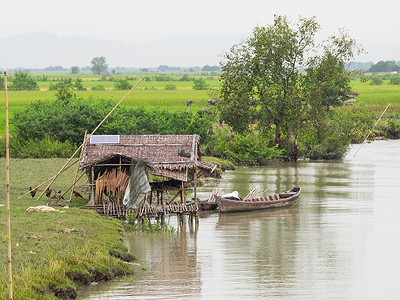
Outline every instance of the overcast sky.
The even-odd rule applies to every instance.
[[[369,53],[358,57],[356,61],[400,60],[399,15],[398,2],[393,0],[370,1],[350,0],[323,1],[319,0],[239,0],[204,0],[200,1],[180,0],[148,0],[144,1],[118,0],[107,1],[103,0],[10,0],[2,1],[0,18],[1,22],[0,39],[23,33],[41,31],[57,34],[61,36],[76,36],[118,40],[137,43],[154,40],[174,35],[189,34],[223,34],[250,33],[255,26],[272,24],[274,14],[287,15],[296,20],[298,16],[307,17],[316,16],[321,28],[321,35],[327,36],[335,32],[339,28],[345,28]]]

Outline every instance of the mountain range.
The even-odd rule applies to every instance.
[[[223,53],[228,51],[235,44],[239,43],[248,34],[211,34],[177,35],[142,43],[133,43],[111,40],[90,38],[79,36],[61,37],[56,34],[40,31],[17,35],[0,39],[0,68],[44,68],[48,66],[62,66],[67,68],[73,66],[89,66],[92,59],[99,56],[104,56],[109,67],[150,67],[162,65],[185,67],[211,65],[218,65],[223,58]]]

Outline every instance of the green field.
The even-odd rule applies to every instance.
[[[195,101],[190,108],[193,112],[207,108],[207,100],[215,96],[211,90],[193,90],[193,81],[179,81],[179,76],[176,76],[176,80],[164,81],[149,81],[143,80],[138,86],[124,101],[121,106],[136,108],[143,107],[147,109],[166,109],[172,111],[187,110],[186,101],[189,100]],[[48,81],[44,82],[38,82],[38,85],[41,90],[27,91],[8,91],[10,120],[13,114],[24,111],[31,102],[39,100],[45,101],[55,99],[55,91],[48,91],[50,84],[56,81]],[[86,91],[77,91],[73,92],[79,97],[88,98],[101,98],[114,100],[116,104],[120,100],[127,94],[128,90],[114,90],[114,82],[110,81],[103,81],[92,75],[87,75],[82,77]],[[5,92],[0,90],[0,133],[5,134]],[[219,84],[217,76],[211,77],[203,77],[209,87],[215,87]],[[98,84],[104,85],[105,91],[93,91],[89,89]],[[142,76],[129,76],[137,79],[129,80],[132,84],[136,84]],[[176,90],[166,90],[165,87],[168,83],[175,86]],[[63,77],[66,78],[69,76],[55,76],[54,79]],[[126,77],[119,74],[119,77],[124,79]],[[193,77],[200,78],[200,76],[190,76]]]
[[[143,107],[147,109],[167,109],[173,111],[186,110],[186,100],[193,100],[194,102],[190,108],[194,112],[202,109],[206,109],[208,99],[216,97],[215,91],[209,90],[193,90],[193,81],[182,81],[178,80],[185,74],[169,74],[165,75],[161,74],[139,74],[133,75],[122,74],[112,77],[112,80],[123,79],[128,78],[132,84],[138,82],[141,77],[146,76],[146,80],[143,80],[138,86],[124,101],[122,105],[135,108]],[[127,91],[119,90],[114,90],[114,82],[110,81],[111,77],[107,78],[103,78],[90,74],[77,75],[59,74],[49,74],[46,81],[37,82],[40,90],[30,91],[9,91],[9,105],[10,119],[14,113],[24,111],[31,102],[39,100],[51,100],[55,99],[55,91],[48,91],[50,84],[69,77],[74,78],[82,78],[86,91],[74,91],[78,97],[90,98],[102,98],[114,100],[116,103],[126,95]],[[400,105],[400,86],[395,85],[391,85],[386,81],[381,85],[372,85],[368,82],[362,82],[358,79],[351,82],[352,90],[360,94],[357,98],[358,103],[352,105],[367,104],[381,106],[385,106],[390,102],[392,105],[391,111]],[[204,78],[209,87],[215,88],[219,86],[218,76],[201,75],[194,73],[188,73],[189,79],[198,78]],[[0,91],[0,133],[4,135],[5,129],[5,100],[4,91]],[[101,85],[106,89],[103,91],[95,91],[89,90],[97,85]],[[156,76],[167,77],[171,79],[167,81],[157,81]],[[169,84],[176,86],[176,90],[166,90],[165,86]],[[37,74],[33,74],[34,77],[39,78],[44,75]]]

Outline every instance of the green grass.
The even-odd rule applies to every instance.
[[[393,104],[400,104],[400,86],[396,85],[391,85],[386,82],[381,85],[371,85],[369,81],[363,83],[358,80],[354,80],[352,83],[352,90],[360,94],[356,99],[361,103],[375,105],[382,105],[390,103]]]
[[[11,232],[14,299],[53,299],[55,294],[61,297],[66,294],[73,295],[76,291],[76,284],[86,284],[92,281],[110,279],[119,274],[131,274],[132,270],[129,266],[109,253],[126,252],[126,247],[121,241],[121,235],[123,228],[121,222],[111,218],[107,220],[93,212],[73,207],[68,209],[56,208],[66,212],[62,213],[56,212],[45,213],[35,212],[26,212],[27,207],[42,205],[47,202],[46,196],[38,201],[28,195],[19,200],[15,200],[27,191],[30,186],[34,187],[57,173],[66,160],[62,159],[12,159],[10,164],[11,218]],[[0,299],[8,299],[8,293],[6,207],[1,205],[0,225]],[[71,185],[76,169],[75,165],[69,169],[53,184],[52,189],[64,191]],[[0,184],[5,187],[5,160],[0,158]],[[0,190],[0,204],[6,205],[5,189]],[[75,229],[70,234],[64,234],[59,231],[66,228]],[[77,205],[83,202],[73,198],[71,205]],[[44,185],[38,192],[37,196],[44,190]]]
[[[148,109],[167,109],[171,111],[186,110],[186,100],[193,100],[194,102],[190,108],[193,112],[206,108],[207,100],[215,97],[214,93],[208,90],[193,90],[193,81],[181,81],[177,80],[184,74],[165,74],[175,80],[167,81],[154,81],[154,77],[160,74],[138,74],[134,75],[122,74],[114,76],[115,79],[121,78],[124,79],[128,76],[135,79],[129,81],[134,84],[143,76],[151,77],[151,81],[142,81],[135,90],[126,98],[122,104],[124,106],[136,108],[141,107]],[[396,110],[400,105],[400,86],[390,85],[386,80],[383,85],[376,86],[370,85],[369,81],[362,83],[358,79],[351,82],[353,91],[357,92],[361,95],[357,97],[358,103],[352,105],[368,104],[366,105],[376,105],[378,110],[389,103],[393,104],[391,110]],[[89,88],[99,84],[105,86],[105,91],[76,91],[75,94],[80,97],[89,98],[89,97],[111,99],[117,102],[125,96],[127,91],[114,90],[114,82],[106,80],[91,74],[81,74],[75,75],[54,73],[49,75],[49,80],[53,80],[70,77],[75,78],[82,78],[84,87]],[[39,100],[53,100],[55,97],[55,91],[44,91],[36,90],[34,91],[9,91],[9,111],[11,120],[14,113],[21,112],[28,107],[31,102]],[[0,134],[4,136],[5,130],[5,112],[4,91],[0,91]],[[208,77],[202,76],[206,81],[209,87],[217,87],[219,83],[217,76]],[[53,81],[47,81],[45,82],[38,82],[40,88],[47,89]],[[176,86],[177,90],[165,90],[166,84],[171,84]],[[189,78],[199,78],[201,75],[194,73],[188,73]],[[38,76],[42,74],[34,74],[34,76]]]

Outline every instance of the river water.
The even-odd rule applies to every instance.
[[[302,193],[297,203],[293,207],[273,210],[238,213],[209,213],[200,215],[198,230],[181,230],[175,234],[128,235],[125,240],[131,252],[137,256],[144,271],[138,266],[136,275],[86,289],[79,296],[84,299],[400,299],[400,197],[398,192],[400,184],[400,141],[375,141],[362,147],[354,159],[353,155],[360,145],[355,145],[345,159],[333,161],[302,161],[261,168],[239,168],[234,171],[226,172],[221,180],[210,181],[200,188],[199,195],[203,200],[213,188],[220,188],[225,192],[237,190],[242,197],[258,184],[270,194],[301,185]],[[170,224],[176,227],[176,218],[171,217]]]

